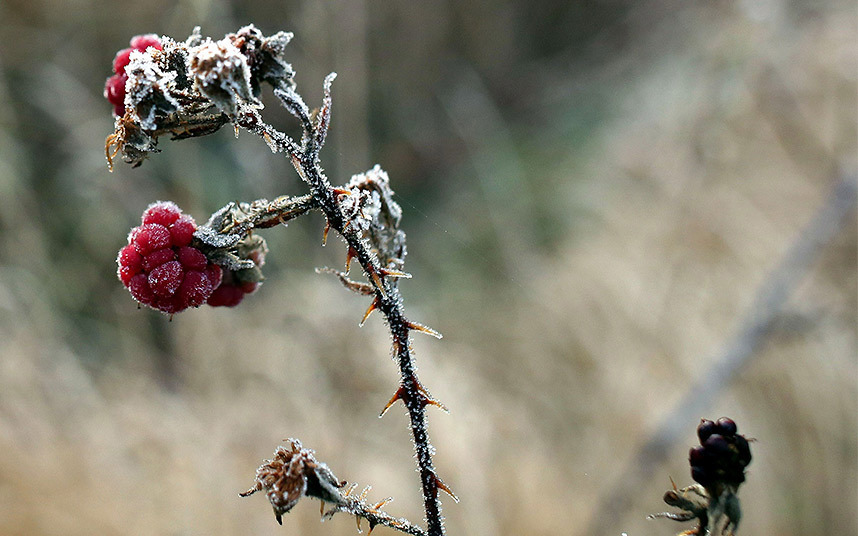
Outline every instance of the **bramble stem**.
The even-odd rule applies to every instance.
[[[309,186],[314,204],[325,215],[328,225],[344,238],[351,252],[373,285],[377,307],[385,317],[393,339],[393,356],[400,368],[400,387],[396,397],[404,402],[409,415],[421,482],[428,536],[444,536],[444,529],[438,488],[447,489],[438,478],[432,460],[432,452],[426,422],[425,407],[432,402],[420,385],[410,351],[410,332],[413,326],[405,317],[401,297],[397,285],[390,283],[378,259],[354,227],[349,227],[338,200],[339,191],[333,188],[320,168],[318,156],[329,126],[331,105],[330,86],[334,76],[330,74],[325,81],[325,98],[315,124],[299,95],[285,85],[276,88],[275,93],[285,108],[299,119],[304,130],[301,144],[267,125],[255,110],[247,109],[238,114],[235,120],[238,125],[262,137],[275,152],[286,152],[298,174]]]
[[[442,536],[444,532],[438,489],[438,479],[433,466],[425,414],[426,400],[420,389],[410,351],[409,324],[404,315],[401,296],[397,287],[389,284],[382,276],[382,288],[376,288],[378,307],[386,319],[393,338],[394,356],[400,368],[402,392],[401,397],[408,410],[421,480],[428,536]],[[340,233],[355,253],[355,257],[367,275],[383,273],[375,256],[370,251],[354,229],[344,229],[345,221],[332,187],[321,172],[309,148],[302,159],[293,157],[292,161],[301,176],[309,185],[331,227]]]

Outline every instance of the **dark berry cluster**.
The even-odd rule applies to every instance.
[[[163,50],[159,37],[153,34],[146,35],[138,35],[131,39],[129,48],[122,49],[116,55],[113,62],[113,68],[114,74],[108,78],[105,84],[104,95],[110,103],[114,105],[114,114],[118,116],[124,115],[124,104],[126,83],[128,78],[124,68],[130,63],[130,55],[134,50],[145,51],[149,47],[153,47],[159,50]]]
[[[700,441],[700,446],[693,447],[690,451],[689,456],[692,478],[697,482],[707,488],[713,487],[720,483],[737,486],[744,482],[745,478],[744,470],[751,461],[751,454],[748,441],[744,436],[737,434],[737,427],[734,421],[726,417],[722,417],[715,421],[702,419],[697,429],[697,434]]]
[[[171,314],[206,303],[221,284],[223,271],[219,266],[211,263],[203,252],[191,245],[197,225],[191,217],[183,214],[177,206],[170,202],[157,202],[147,208],[142,217],[142,225],[133,229],[128,235],[128,245],[121,249],[118,256],[118,276],[137,301],[155,309]]]

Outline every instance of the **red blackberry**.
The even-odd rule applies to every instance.
[[[124,68],[130,63],[130,55],[133,50],[144,51],[151,46],[162,51],[162,46],[157,35],[151,34],[134,36],[130,42],[130,48],[126,48],[117,52],[113,62],[113,70],[115,74],[109,77],[105,83],[104,96],[110,103],[114,105],[114,114],[118,116],[124,115],[124,109],[125,87],[127,80],[127,75]]]
[[[199,249],[190,246],[196,226],[192,218],[183,214],[175,204],[168,202],[158,202],[147,208],[142,217],[142,224],[131,231],[128,237],[128,245],[121,249],[117,258],[119,278],[138,302],[166,313],[172,314],[191,307],[198,307],[207,301],[221,282],[222,272],[220,267],[211,263]]]

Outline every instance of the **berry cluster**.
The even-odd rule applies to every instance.
[[[745,478],[744,470],[751,461],[751,455],[748,441],[744,436],[737,434],[737,427],[734,420],[723,417],[714,422],[706,419],[702,419],[697,429],[697,434],[700,441],[700,446],[693,447],[690,451],[689,456],[692,478],[697,482],[707,488],[711,488],[721,483],[735,487],[744,482]]]
[[[223,271],[219,266],[211,263],[203,252],[191,245],[197,226],[192,217],[183,214],[177,206],[170,202],[157,202],[147,208],[142,217],[142,225],[133,229],[128,235],[128,245],[120,250],[117,261],[119,278],[138,302],[169,314],[177,313],[189,307],[198,307],[207,301],[221,284]]]
[[[242,282],[240,276],[241,272],[236,272],[227,270],[224,274],[221,285],[213,292],[207,303],[212,306],[223,306],[232,307],[238,305],[243,299],[246,294],[253,293],[258,287],[260,283],[253,281],[248,281]]]
[[[134,36],[130,42],[131,47],[120,50],[116,55],[113,62],[114,75],[108,78],[105,84],[104,95],[110,103],[114,105],[114,114],[118,116],[124,116],[125,87],[128,78],[124,68],[130,63],[130,55],[134,50],[141,51],[145,51],[149,47],[153,47],[159,50],[163,50],[159,37],[154,34]]]

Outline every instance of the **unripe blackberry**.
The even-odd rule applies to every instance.
[[[119,278],[138,302],[169,314],[177,313],[189,307],[197,307],[206,302],[221,283],[222,271],[220,267],[211,263],[199,249],[190,246],[196,226],[192,218],[183,214],[175,204],[167,202],[158,202],[147,208],[142,217],[142,224],[128,234],[128,244],[120,250],[117,260]]]

